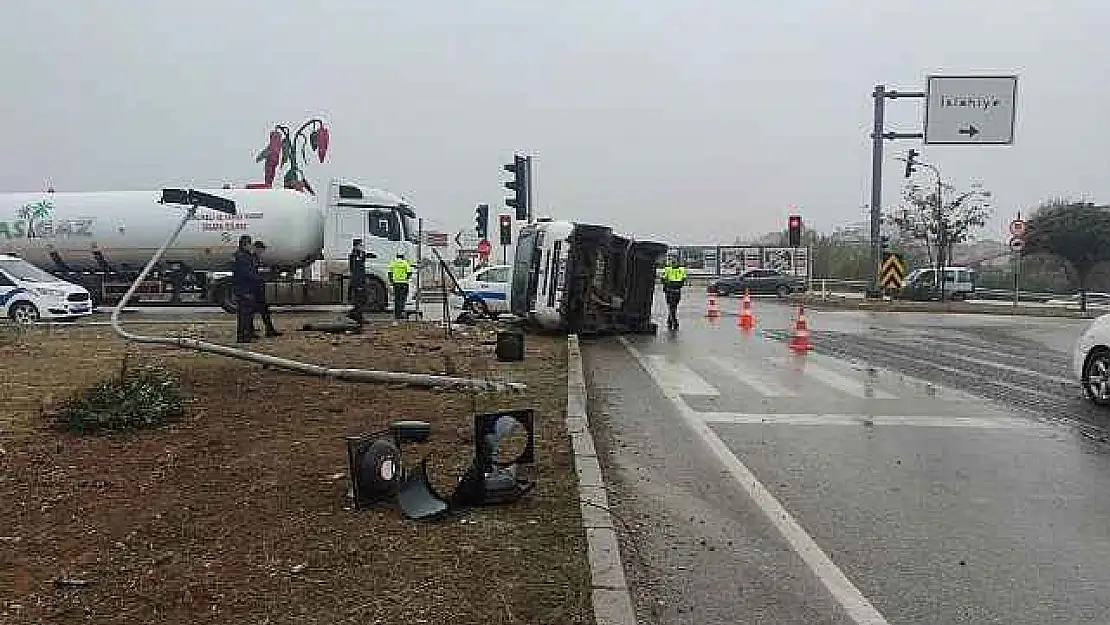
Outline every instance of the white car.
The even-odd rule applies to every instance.
[[[1110,406],[1110,315],[1102,315],[1094,320],[1080,336],[1073,350],[1073,372],[1080,381],[1087,396],[1092,402],[1100,406]]]
[[[31,323],[41,320],[69,320],[93,314],[90,294],[85,288],[62,280],[15,256],[0,254],[0,316],[8,318],[18,323]]]
[[[473,274],[457,281],[461,292],[452,295],[452,306],[457,309],[466,310],[483,317],[490,317],[509,312],[509,301],[512,265],[491,265],[478,270]]]

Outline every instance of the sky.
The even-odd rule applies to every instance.
[[[1110,3],[1100,0],[783,0],[777,3],[751,0],[407,0],[403,2],[206,0],[0,1],[0,73],[4,80],[4,130],[0,150],[0,191],[154,189],[168,185],[237,186],[261,179],[261,166],[253,162],[274,123],[294,125],[318,116],[332,129],[328,160],[309,169],[310,180],[340,177],[397,192],[412,202],[431,229],[471,228],[477,202],[503,212],[505,165],[516,151],[533,156],[537,214],[609,225],[634,236],[679,244],[723,243],[784,228],[788,214],[801,214],[807,227],[826,231],[863,220],[870,199],[872,90],[879,83],[904,91],[923,90],[928,74],[1018,74],[1016,137],[1011,146],[922,146],[919,140],[886,143],[884,206],[898,205],[904,180],[899,156],[914,147],[959,189],[978,183],[993,193],[994,218],[980,235],[999,239],[1009,219],[1049,198],[1065,196],[1109,202],[1110,184],[1105,153],[1109,143]],[[887,104],[888,131],[921,132],[922,102],[897,99]]]

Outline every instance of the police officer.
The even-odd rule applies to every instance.
[[[264,241],[258,240],[253,243],[256,281],[254,287],[254,301],[255,307],[254,312],[258,313],[262,320],[265,330],[265,337],[277,337],[283,335],[274,326],[266,297],[266,284],[261,274],[262,255],[266,248]],[[253,339],[258,337],[254,325],[254,315],[251,314],[251,333]]]
[[[668,317],[667,324],[669,330],[677,330],[679,326],[677,314],[677,308],[680,302],[682,291],[687,275],[686,268],[678,263],[677,259],[670,257],[663,270],[662,283],[668,309]]]
[[[256,283],[258,279],[255,259],[251,249],[252,238],[248,235],[242,235],[239,240],[239,246],[233,257],[232,276],[232,285],[237,311],[236,343],[248,343],[252,341],[252,320],[255,309],[254,297],[256,292]]]
[[[409,281],[412,271],[412,266],[405,258],[404,253],[398,253],[395,259],[391,260],[387,266],[387,270],[394,296],[394,315],[397,320],[403,319],[409,288]]]
[[[363,239],[353,239],[352,250],[348,256],[350,279],[350,297],[353,307],[347,316],[361,326],[365,323],[364,312],[368,302],[368,296],[366,280],[366,270],[365,266],[367,255],[363,248]]]

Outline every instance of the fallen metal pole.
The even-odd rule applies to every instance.
[[[197,206],[191,206],[173,233],[157,251],[113,310],[110,319],[113,330],[126,340],[137,343],[166,345],[212,353],[317,377],[349,381],[389,383],[400,383],[428,388],[455,388],[495,392],[523,391],[527,386],[522,383],[399,372],[344,368],[332,368],[250,351],[195,339],[139,335],[125,330],[120,323],[119,316],[138,288],[165,252],[176,240],[188,222],[195,217]]]

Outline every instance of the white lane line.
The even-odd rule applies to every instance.
[[[1041,424],[1025,419],[1013,417],[975,417],[883,415],[872,416],[868,415],[826,414],[773,414],[710,412],[696,412],[695,415],[708,423],[721,424],[811,425],[818,426],[897,426],[953,428],[1010,429],[1051,429]]]
[[[797,522],[751,472],[696,413],[685,404],[680,395],[665,387],[661,378],[657,377],[647,358],[636,349],[623,336],[618,339],[661,388],[664,394],[690,428],[717,457],[760,508],[789,544],[857,625],[890,625],[882,615],[831,560]]]
[[[677,396],[684,395],[720,396],[719,390],[708,383],[699,375],[684,364],[669,360],[666,356],[656,355],[644,355],[640,362],[650,369],[652,376],[663,389]]]
[[[727,359],[715,356],[708,356],[704,358],[716,367],[740,380],[744,384],[764,397],[796,397],[798,393],[776,379],[773,373],[761,370],[755,367],[744,364],[737,360]],[[754,357],[757,361],[762,362],[762,358]]]
[[[895,395],[876,388],[875,380],[871,379],[866,372],[862,372],[858,378],[841,374],[831,369],[817,364],[807,357],[794,362],[787,358],[778,358],[773,361],[776,366],[787,371],[796,370],[796,374],[812,378],[844,394],[861,399],[898,399]]]

